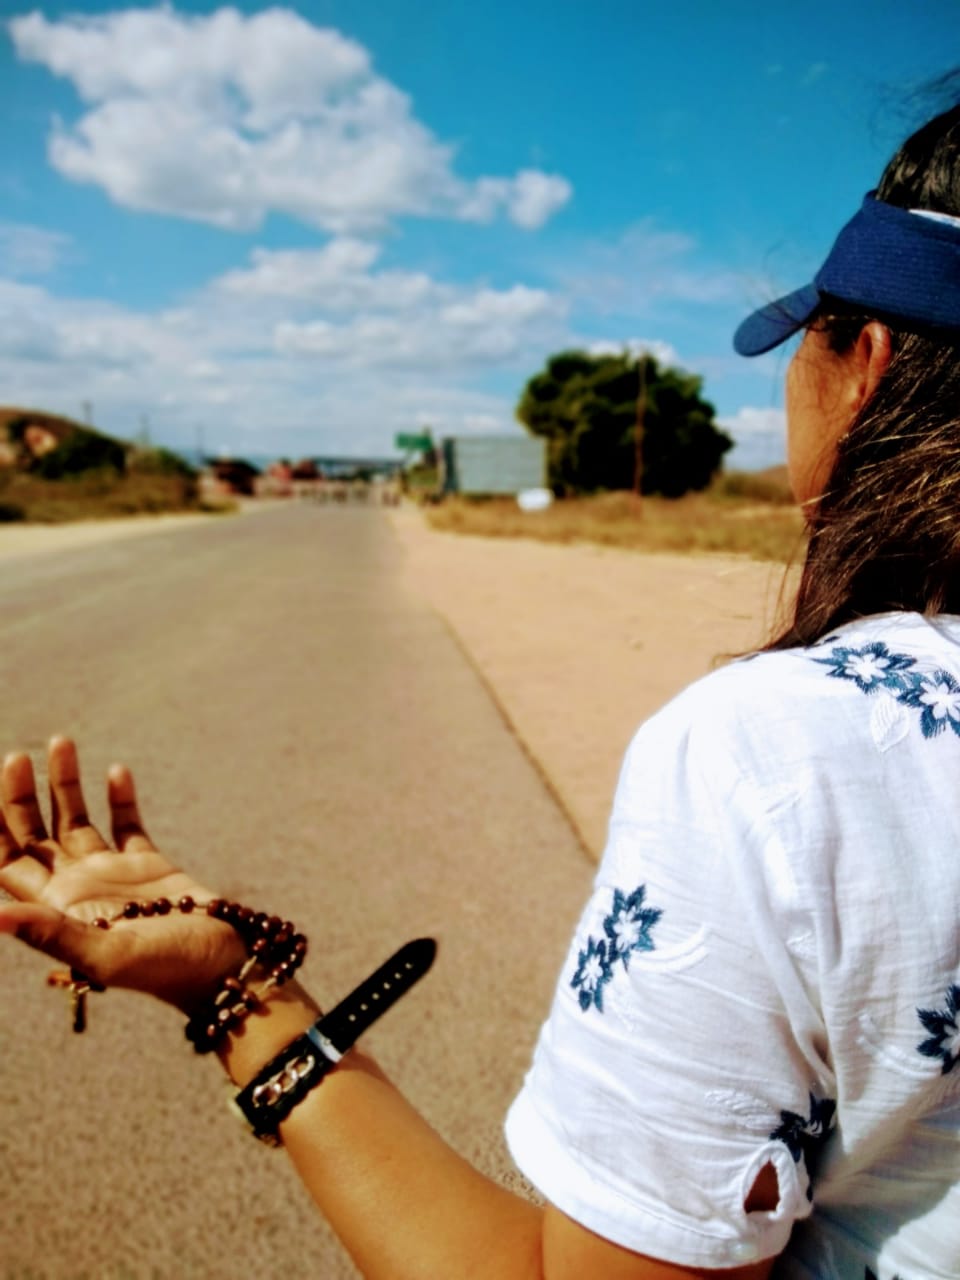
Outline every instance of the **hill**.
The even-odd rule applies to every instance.
[[[167,449],[135,446],[60,415],[14,406],[0,406],[0,521],[56,522],[105,516],[195,509],[198,505],[196,473],[175,454]]]

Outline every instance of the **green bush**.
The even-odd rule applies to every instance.
[[[30,472],[49,480],[57,480],[80,473],[108,469],[119,475],[124,472],[126,465],[126,449],[119,442],[93,432],[77,431],[65,437],[57,447],[33,460],[30,466]]]

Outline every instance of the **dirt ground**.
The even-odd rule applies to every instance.
[[[411,588],[423,592],[445,618],[573,822],[589,855],[598,857],[604,845],[609,808],[624,750],[639,724],[689,682],[708,672],[723,655],[747,651],[768,637],[777,615],[784,569],[778,565],[725,556],[653,555],[586,544],[558,545],[523,539],[490,539],[432,532],[416,509],[405,507],[390,515],[405,550],[405,564]]]
[[[722,556],[651,555],[586,544],[560,546],[523,539],[487,539],[432,532],[417,509],[403,506],[388,515],[404,550],[403,570],[408,588],[425,596],[446,621],[577,830],[587,852],[596,859],[603,849],[609,807],[623,753],[637,726],[681,688],[704,673],[723,655],[747,650],[767,636],[776,617],[783,573],[781,566]],[[100,521],[68,526],[0,526],[0,564],[10,556],[45,554],[120,537],[141,536],[162,528],[185,527],[212,517],[199,515]]]

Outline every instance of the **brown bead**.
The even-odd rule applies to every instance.
[[[232,992],[238,992],[243,990],[243,985],[236,977],[230,976],[225,979],[223,983],[223,988]]]
[[[192,912],[196,905],[194,900],[190,895],[186,895],[181,897],[177,904],[178,909],[184,913],[188,913]]]
[[[214,917],[218,917],[227,904],[222,898],[215,898],[207,904],[206,908],[207,914]]]
[[[162,897],[155,900],[154,907],[157,915],[164,915],[169,914],[172,908],[172,904],[168,898]]]
[[[252,1011],[260,1006],[261,1002],[258,996],[253,990],[247,989],[243,994],[241,998],[247,1009]]]
[[[109,929],[110,923],[105,917],[97,917],[92,922],[92,926],[99,929]]]
[[[140,913],[141,908],[139,903],[135,901],[129,901],[124,905],[122,913],[123,917],[130,919],[136,918]]]
[[[156,909],[156,905],[153,901],[142,903],[140,908],[141,914],[145,917],[152,917],[155,913]]]
[[[261,936],[252,943],[251,949],[251,953],[256,956],[263,956],[268,949],[269,945],[267,938]]]
[[[249,907],[240,907],[237,914],[237,924],[244,926],[248,925],[252,920],[255,913]]]

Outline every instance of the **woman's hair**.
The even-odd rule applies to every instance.
[[[839,443],[827,487],[809,515],[809,543],[791,623],[766,649],[812,644],[833,629],[856,618],[887,611],[960,612],[960,334],[910,331],[885,319],[891,335],[891,362],[874,392]],[[886,168],[878,186],[877,198],[904,208],[927,209],[960,217],[960,104],[934,118],[903,144]],[[852,347],[866,322],[879,318],[847,306],[823,304],[809,325],[822,331],[831,350],[841,355]]]

